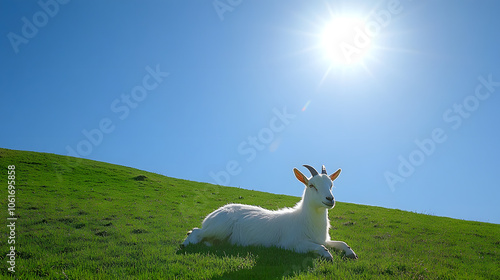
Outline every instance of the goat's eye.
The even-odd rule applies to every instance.
[[[317,188],[313,185],[312,184],[308,187],[313,188],[317,191]]]

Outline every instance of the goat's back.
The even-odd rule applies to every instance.
[[[257,206],[238,204],[228,204],[216,210],[207,216],[203,222],[202,228],[206,231],[206,235],[222,240],[227,239],[232,243],[244,246],[251,245],[275,246],[285,248],[289,248],[291,243],[295,241],[298,232],[295,228],[297,223],[296,214],[293,208],[286,208],[275,211],[268,210]]]

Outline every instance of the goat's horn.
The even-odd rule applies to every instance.
[[[313,177],[317,175],[318,175],[318,173],[312,166],[306,165],[302,165],[308,169]]]
[[[322,165],[322,174],[327,174],[326,169],[324,165]]]

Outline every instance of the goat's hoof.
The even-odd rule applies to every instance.
[[[320,255],[320,258],[326,261],[332,262],[333,261],[333,257],[330,253],[330,255]]]
[[[325,261],[332,262],[333,262],[333,257],[328,257],[322,256],[322,257]]]
[[[351,253],[345,254],[346,259],[347,258],[352,259],[358,259],[358,255],[357,257],[356,253],[352,252],[353,253],[349,252]]]
[[[320,256],[325,259],[331,261],[333,260],[333,257],[325,246],[321,246],[323,250],[319,252]]]

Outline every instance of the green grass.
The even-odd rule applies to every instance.
[[[0,228],[0,278],[14,277],[8,270],[6,254],[9,253],[7,219],[7,165],[16,165],[16,270],[15,277],[19,279],[131,279],[386,279],[500,279],[500,225],[451,219],[388,209],[339,202],[329,213],[332,226],[330,233],[332,239],[346,241],[359,256],[358,260],[343,259],[341,252],[333,252],[334,262],[325,261],[312,254],[300,254],[275,248],[243,247],[221,244],[211,247],[196,244],[180,250],[180,245],[188,230],[200,226],[204,216],[222,205],[233,202],[257,205],[270,209],[294,205],[300,198],[175,179],[131,168],[93,161],[48,154],[0,149],[1,184],[0,211],[2,224]]]

